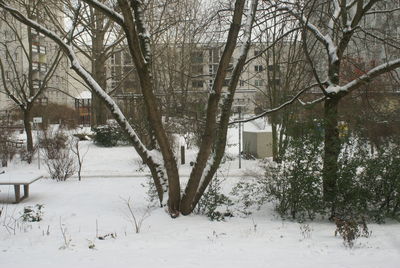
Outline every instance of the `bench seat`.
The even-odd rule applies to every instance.
[[[18,203],[29,196],[29,185],[43,177],[44,176],[36,171],[21,171],[15,170],[13,171],[5,171],[4,173],[0,174],[0,185],[14,185],[15,201],[14,203]],[[21,185],[23,186],[24,190],[24,194],[21,198]]]

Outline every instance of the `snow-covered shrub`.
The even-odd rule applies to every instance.
[[[28,163],[31,163],[33,158],[37,151],[37,146],[34,146],[33,151],[28,151],[26,147],[27,146],[22,146],[22,147],[18,149],[18,153],[20,157],[21,161],[24,161]]]
[[[108,124],[96,127],[93,130],[95,134],[94,135],[93,139],[95,143],[95,144],[106,147],[111,147],[115,146],[119,144],[127,144],[128,142],[127,138],[126,138],[118,125],[114,123],[110,123]]]
[[[60,181],[64,181],[73,175],[76,171],[77,167],[73,156],[70,149],[68,137],[61,131],[48,131],[44,133],[43,137],[40,143],[44,153],[44,161],[48,169],[51,178]]]
[[[339,161],[339,169],[337,211],[339,215],[362,216],[377,222],[382,222],[387,218],[400,219],[400,142],[398,138],[389,138],[372,153],[370,143],[364,140],[358,139],[356,144],[346,146],[351,148],[352,152],[349,153],[350,149],[343,149]]]
[[[146,178],[146,184],[142,183],[141,186],[147,189],[146,192],[147,195],[146,200],[149,202],[150,206],[157,206],[155,205],[159,204],[159,199],[156,187],[153,179],[150,176]]]
[[[322,151],[321,137],[321,133],[317,131],[312,131],[305,134],[288,138],[289,145],[279,164],[272,161],[266,160],[263,165],[264,174],[253,176],[254,180],[239,183],[234,189],[233,194],[238,197],[242,211],[248,214],[250,209],[255,206],[258,208],[267,201],[273,202],[276,210],[283,218],[289,217],[301,221],[307,218],[313,220],[318,213],[323,213],[324,210],[322,198],[322,181],[321,177],[322,163],[321,155]]]
[[[38,222],[42,220],[43,214],[43,210],[42,212],[43,205],[41,204],[37,204],[34,207],[30,206],[24,207],[23,213],[21,217],[22,219],[22,221],[29,222]]]
[[[0,142],[0,162],[2,167],[6,167],[9,160],[11,161],[12,160],[16,153],[16,149],[8,144],[6,141],[2,140]]]
[[[221,221],[225,219],[225,217],[231,217],[232,213],[230,212],[229,207],[233,205],[232,200],[226,195],[222,193],[222,188],[221,184],[225,181],[215,177],[210,183],[206,191],[196,206],[195,213],[205,215],[212,221]]]
[[[273,202],[277,211],[281,216],[299,220],[312,219],[318,215],[326,215],[331,212],[325,209],[322,192],[322,161],[323,153],[321,132],[313,128],[318,131],[303,130],[301,135],[291,135],[288,139],[288,148],[282,158],[281,164],[266,160],[263,166],[264,174],[256,174],[251,176],[253,180],[247,180],[235,186],[233,195],[237,197],[240,211],[249,215],[252,209],[258,208],[267,201]],[[376,148],[372,149],[371,141],[354,133],[346,137],[342,137],[341,151],[338,161],[338,169],[337,190],[334,215],[341,218],[364,218],[370,221],[382,222],[386,218],[390,218],[400,220],[400,138],[389,137]]]

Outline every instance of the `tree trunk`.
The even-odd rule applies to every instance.
[[[105,67],[106,60],[105,53],[104,55],[105,47],[104,43],[105,41],[105,31],[104,26],[105,16],[99,11],[95,8],[93,21],[94,25],[92,41],[92,73],[93,77],[96,81],[103,89],[107,89],[106,76],[106,65]],[[100,98],[94,94],[92,94],[92,108],[91,118],[92,126],[103,125],[106,123],[106,106]]]
[[[340,142],[338,128],[338,107],[340,99],[339,97],[332,97],[325,100],[324,113],[324,122],[325,126],[324,147],[323,172],[323,196],[324,200],[327,204],[332,210],[333,215],[334,214],[337,191],[338,168],[338,164],[337,162],[340,151]]]
[[[275,117],[277,116],[274,114],[272,116],[271,114],[271,119],[272,137],[272,151],[273,161],[278,162],[280,162],[279,156],[278,143],[278,134],[276,121]]]
[[[27,150],[29,154],[32,155],[34,150],[33,143],[32,130],[32,126],[30,122],[30,117],[31,119],[30,113],[30,109],[27,109],[23,111],[23,118],[24,126],[26,134],[27,142]],[[30,163],[32,159],[31,160],[31,156],[28,159],[28,163]]]
[[[161,115],[157,101],[153,91],[153,86],[150,72],[148,66],[144,66],[144,68],[138,69],[139,78],[144,99],[145,106],[148,117],[151,138],[155,138],[157,142],[164,161],[164,165],[168,179],[169,192],[168,207],[170,215],[173,217],[179,216],[179,210],[181,198],[179,174],[176,160],[172,150],[171,145],[167,137],[167,134],[162,122]]]

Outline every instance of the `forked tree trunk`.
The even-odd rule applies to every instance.
[[[243,52],[240,61],[236,66],[232,77],[229,91],[231,95],[228,105],[228,109],[223,108],[224,111],[219,126],[217,122],[221,92],[231,57],[235,48],[241,28],[244,6],[247,0],[236,0],[233,18],[226,44],[217,72],[212,91],[209,98],[207,110],[207,120],[199,152],[195,166],[191,173],[185,196],[181,202],[180,182],[177,164],[161,118],[161,112],[154,93],[153,77],[151,71],[151,54],[149,40],[149,34],[145,28],[143,18],[142,2],[137,0],[118,0],[121,11],[121,16],[111,11],[107,7],[98,5],[96,1],[88,3],[102,10],[122,26],[126,36],[128,47],[137,70],[150,127],[150,134],[157,142],[158,150],[149,151],[143,144],[117,105],[112,99],[80,64],[71,47],[53,33],[43,29],[39,26],[25,18],[16,11],[12,10],[18,20],[40,30],[59,44],[71,61],[72,67],[98,97],[102,98],[121,127],[129,136],[133,145],[143,160],[149,167],[157,187],[158,192],[162,194],[159,200],[163,200],[163,194],[168,190],[168,207],[171,217],[177,217],[180,213],[185,214],[191,213],[218,168],[223,155],[226,142],[226,134],[234,91],[238,82],[250,44],[251,28],[257,4],[257,0],[252,1],[252,7],[253,13],[247,18],[252,20],[246,24],[245,36],[248,36],[246,44],[247,50]],[[212,147],[216,141],[215,155],[211,156]],[[214,138],[217,129],[218,138]],[[166,177],[169,183],[164,183]],[[215,160],[210,164],[211,159]]]

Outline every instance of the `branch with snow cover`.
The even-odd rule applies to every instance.
[[[143,160],[148,164],[153,176],[161,181],[165,181],[164,177],[165,172],[163,167],[164,165],[162,157],[158,157],[158,153],[153,151],[149,151],[140,140],[136,133],[113,99],[108,95],[85,69],[81,65],[71,45],[69,45],[54,32],[48,29],[34,21],[28,18],[16,9],[9,6],[2,0],[0,0],[0,7],[9,12],[15,19],[28,26],[35,29],[51,39],[60,47],[70,60],[72,69],[81,77],[94,93],[100,97],[107,106],[122,129],[124,129],[129,136],[134,147]],[[168,187],[166,183],[163,183],[164,190]],[[97,1],[89,1],[93,3]]]
[[[319,29],[318,27],[311,23],[309,21],[303,14],[299,14],[292,8],[286,5],[282,6],[277,6],[277,11],[285,11],[292,15],[294,17],[307,29],[316,37],[316,39],[322,43],[327,51],[330,59],[330,62],[334,62],[338,60],[337,52],[337,48],[333,41],[331,36],[328,34],[324,35]]]

